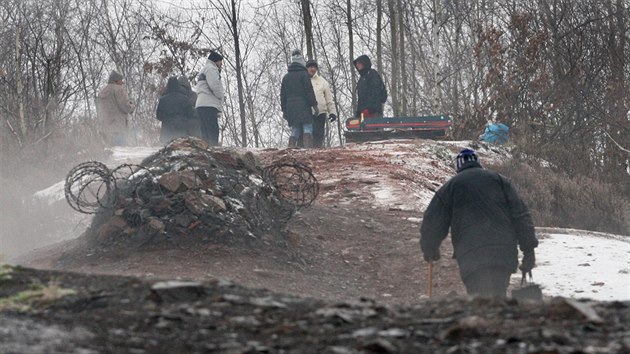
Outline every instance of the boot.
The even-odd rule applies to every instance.
[[[291,136],[289,139],[288,146],[289,148],[296,147],[297,147],[297,139],[295,137]]]
[[[313,138],[312,134],[304,134],[303,139],[304,144],[304,148],[312,148],[313,146]]]

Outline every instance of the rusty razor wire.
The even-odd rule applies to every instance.
[[[278,190],[282,198],[292,203],[298,209],[308,207],[317,198],[319,191],[319,184],[312,171],[307,165],[292,158],[284,158],[264,168],[262,176],[266,182]]]
[[[93,161],[88,161],[75,166],[68,174],[65,181],[64,191],[67,202],[76,211],[87,214],[95,214],[99,208],[113,208],[119,198],[129,196],[141,197],[145,194],[142,189],[150,188],[155,189],[155,178],[150,171],[142,166],[125,164],[111,170],[101,162]],[[145,182],[150,178],[150,183]]]
[[[65,197],[70,206],[81,213],[94,214],[98,212],[99,208],[112,209],[126,198],[134,198],[148,204],[152,196],[160,195],[164,198],[164,193],[153,171],[159,174],[167,171],[169,165],[177,171],[190,170],[195,174],[195,189],[204,189],[220,180],[226,192],[231,194],[233,187],[238,181],[225,177],[220,178],[211,173],[216,166],[214,157],[207,151],[201,151],[201,153],[193,156],[176,157],[167,155],[154,157],[152,161],[166,160],[156,168],[149,169],[140,165],[125,164],[111,170],[101,162],[91,161],[79,164],[68,173],[65,183]],[[310,168],[303,163],[290,158],[284,158],[264,168],[262,172],[263,179],[266,184],[276,190],[282,209],[287,209],[289,217],[295,211],[309,206],[317,197],[319,190],[319,185]],[[197,152],[203,149],[193,149]]]

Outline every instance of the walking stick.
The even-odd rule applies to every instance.
[[[428,294],[429,298],[433,297],[432,296],[433,280],[433,260],[429,261],[429,278],[428,283],[429,281]]]

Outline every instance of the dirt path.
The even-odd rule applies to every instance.
[[[290,237],[286,248],[278,250],[238,248],[212,244],[177,243],[101,256],[83,250],[78,239],[32,253],[21,260],[23,264],[40,268],[76,271],[91,273],[131,275],[146,277],[205,280],[224,277],[246,286],[336,301],[348,301],[363,297],[379,300],[384,303],[409,304],[425,299],[428,291],[428,266],[422,259],[418,240],[421,214],[420,209],[427,197],[450,174],[448,162],[436,160],[421,140],[408,143],[394,142],[388,147],[356,145],[333,149],[301,150],[274,149],[256,152],[265,164],[289,156],[309,164],[320,183],[320,194],[314,205],[303,210],[292,218],[287,226]],[[455,292],[464,293],[455,263],[451,258],[452,252],[450,241],[446,240],[442,247],[442,260],[434,266],[434,295],[440,296]]]
[[[239,249],[232,247],[209,244],[197,247],[152,247],[144,251],[98,256],[91,254],[76,254],[77,241],[62,244],[32,254],[23,264],[40,268],[77,271],[88,273],[130,275],[143,277],[206,280],[218,278],[228,279],[248,287],[265,288],[276,291],[336,301],[350,301],[362,297],[376,299],[384,303],[410,304],[426,298],[428,283],[428,267],[421,257],[418,241],[418,219],[406,220],[412,216],[409,212],[367,209],[353,210],[322,205],[316,205],[295,216],[288,225],[290,243],[286,250],[276,251]],[[443,246],[444,259],[436,265],[434,272],[434,295],[445,295],[453,291],[464,293],[458,277],[456,264],[450,259],[450,243]]]

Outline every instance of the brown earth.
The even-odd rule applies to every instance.
[[[599,303],[557,299],[540,303],[497,299],[472,299],[464,295],[448,239],[442,245],[442,259],[434,265],[433,283],[434,299],[428,301],[428,267],[421,257],[418,241],[421,216],[414,191],[434,188],[450,176],[448,161],[424,156],[432,168],[407,167],[405,158],[390,152],[365,150],[365,144],[326,150],[260,150],[259,155],[266,163],[287,155],[310,164],[321,183],[320,196],[314,204],[294,215],[286,227],[288,242],[285,248],[241,247],[203,242],[185,235],[172,235],[170,243],[105,252],[92,248],[81,238],[41,249],[21,259],[22,264],[56,271],[0,268],[0,353],[42,352],[57,353],[257,353],[261,352],[290,353],[630,353],[630,302]],[[161,279],[196,280],[204,284],[154,284]],[[419,142],[400,150],[416,155],[422,152]],[[392,192],[389,199],[378,199],[380,189]]]
[[[419,176],[424,171],[408,168],[392,163],[390,154],[376,149],[370,152],[361,152],[351,147],[323,150],[300,150],[286,149],[261,151],[259,157],[266,163],[289,156],[312,166],[314,175],[321,181],[319,197],[312,206],[302,210],[291,219],[286,228],[289,235],[289,243],[285,249],[235,247],[226,245],[196,242],[183,235],[174,236],[171,243],[104,253],[89,249],[83,240],[79,239],[38,250],[19,260],[21,264],[32,267],[103,274],[113,274],[166,279],[189,279],[194,280],[229,279],[246,286],[335,301],[351,301],[363,296],[383,303],[414,304],[428,297],[428,264],[422,260],[419,243],[420,210],[409,210],[414,201],[413,196],[399,207],[376,204],[371,189],[383,185],[411,190],[425,188],[428,183]],[[464,293],[456,265],[451,258],[452,248],[448,238],[442,245],[442,258],[433,268],[433,296],[439,296],[451,293]],[[439,168],[427,169],[431,180],[440,179]]]

